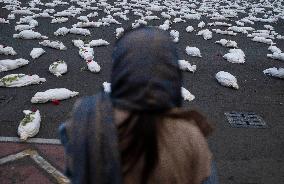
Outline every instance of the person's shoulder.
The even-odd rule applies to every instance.
[[[177,109],[172,109],[168,114],[166,118],[168,121],[175,122],[175,123],[170,124],[173,126],[178,126],[175,128],[180,128],[185,130],[183,131],[193,131],[197,133],[200,133],[205,137],[209,136],[214,130],[214,126],[210,123],[204,115],[198,111],[194,110],[188,110],[180,108],[175,108]]]
[[[190,120],[181,118],[165,118],[165,126],[166,126],[170,129],[175,130],[175,132],[184,134],[189,135],[202,136],[202,132],[201,131],[194,120]]]

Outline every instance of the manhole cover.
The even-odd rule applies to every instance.
[[[232,127],[241,128],[267,128],[267,126],[263,119],[259,116],[252,112],[225,112],[225,116],[226,116],[229,122]]]

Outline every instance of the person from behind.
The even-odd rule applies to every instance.
[[[181,87],[182,83],[182,73],[179,67],[177,50],[168,33],[153,27],[141,27],[126,32],[116,43],[112,54],[113,62],[111,77],[111,91],[109,95],[103,92],[90,97],[84,97],[76,102],[70,119],[60,126],[61,139],[66,151],[66,174],[73,183],[86,183],[111,184],[115,183],[136,184],[218,184],[216,169],[206,138],[213,131],[212,127],[203,115],[196,111],[186,109],[182,107]]]

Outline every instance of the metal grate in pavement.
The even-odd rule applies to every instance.
[[[267,124],[265,122],[261,117],[257,115],[253,112],[238,112],[232,111],[234,112],[225,112],[225,115],[227,118],[231,127],[240,128],[267,128]]]

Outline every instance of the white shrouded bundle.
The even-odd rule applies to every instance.
[[[186,88],[182,87],[181,88],[181,94],[184,100],[187,101],[191,101],[195,99],[195,96],[189,92]]]
[[[154,4],[150,4],[149,3],[150,7],[146,7],[146,10],[153,11],[162,11],[164,7],[162,6],[161,6]]]
[[[212,32],[210,30],[207,29],[199,31],[197,35],[202,35],[205,40],[212,39]]]
[[[264,29],[265,28],[269,30],[274,30],[274,27],[270,25],[264,25]]]
[[[83,41],[79,39],[80,40],[72,40],[72,41],[74,45],[75,46],[79,48],[84,47],[84,42]]]
[[[3,45],[0,45],[0,54],[7,55],[16,55],[17,54],[13,48],[8,46],[4,47]]]
[[[53,62],[49,67],[49,71],[53,74],[58,77],[63,76],[61,75],[67,72],[67,64],[62,60],[58,60],[60,61]]]
[[[72,34],[85,35],[83,36],[91,35],[90,31],[87,29],[74,27],[70,29],[69,28],[69,32]]]
[[[9,20],[5,20],[4,18],[0,18],[0,23],[7,24],[9,24]]]
[[[171,15],[168,14],[164,12],[163,13],[162,11],[161,16],[166,19],[171,19]]]
[[[64,100],[73,97],[77,96],[80,93],[75,91],[70,91],[69,89],[63,88],[56,88],[54,89],[50,89],[44,92],[38,92],[32,97],[31,102],[32,103],[45,103],[49,101],[56,100]]]
[[[267,57],[274,59],[280,60],[284,61],[284,53],[273,52],[275,53],[271,54],[267,54]]]
[[[89,47],[81,47],[79,50],[79,55],[85,60],[92,60],[94,57],[94,53],[93,48]]]
[[[110,15],[107,15],[107,17],[104,17],[98,20],[98,21],[103,23],[104,24],[122,24],[119,22]]]
[[[175,43],[179,41],[179,32],[176,30],[171,30],[170,33],[171,37],[172,35],[173,41],[174,43],[175,41]]]
[[[196,65],[191,65],[188,61],[184,60],[178,60],[179,66],[180,69],[185,71],[189,71],[194,73],[196,70]]]
[[[203,21],[199,23],[198,26],[200,28],[206,27],[204,26],[206,25]]]
[[[229,24],[225,22],[214,22],[212,23],[208,23],[209,26],[232,26],[232,24]]]
[[[264,74],[279,78],[284,79],[284,68],[280,68],[278,69],[275,67],[271,68],[270,68],[263,71]]]
[[[38,44],[49,47],[56,49],[62,50],[66,50],[67,48],[62,42],[58,41],[55,41],[45,40],[41,42]]]
[[[178,18],[174,18],[173,22],[176,23],[182,22],[186,22],[187,21],[179,17]]]
[[[43,54],[45,53],[44,49],[40,48],[33,48],[33,49],[30,54],[30,56],[34,59],[38,58]]]
[[[68,18],[64,17],[60,17],[52,19],[51,23],[63,23],[68,21]]]
[[[231,40],[221,39],[221,40],[214,42],[220,44],[225,47],[228,47],[237,48],[237,43],[236,42]]]
[[[238,86],[236,77],[229,73],[227,72],[222,71],[218,72],[215,76],[218,82],[222,85],[228,87],[232,87],[236,89],[239,89],[239,86]]]
[[[197,47],[191,47],[187,46],[186,49],[186,53],[191,56],[202,57],[200,51]]]
[[[275,44],[272,39],[268,39],[264,37],[255,36],[252,40],[253,41],[263,43],[273,45],[271,44]]]
[[[7,71],[19,68],[20,67],[28,64],[29,62],[30,61],[20,58],[18,59],[13,59],[15,60],[8,59],[0,60],[0,72]]]
[[[0,87],[21,87],[30,85],[34,84],[38,84],[44,82],[46,82],[46,80],[45,78],[41,78],[37,75],[33,75],[17,74],[10,74],[0,79]]]
[[[170,27],[170,23],[171,25],[170,20],[165,20],[164,24],[161,25],[157,28],[167,31]]]
[[[187,26],[186,28],[186,32],[190,32],[194,31],[194,30],[193,26]]]
[[[281,49],[277,48],[279,47],[273,46],[271,46],[267,49],[273,53],[276,52],[277,53],[281,53],[282,52]]]
[[[18,135],[19,135],[21,140],[27,140],[27,138],[35,136],[39,131],[40,127],[41,118],[39,110],[38,110],[35,112],[33,112],[29,110],[24,110],[23,112],[25,115],[24,119],[21,121],[18,127]]]
[[[97,39],[99,40],[93,40],[84,46],[91,47],[105,46],[109,45],[109,41],[108,43],[107,41],[102,39]]]
[[[58,30],[54,32],[54,35],[57,36],[64,36],[69,33],[69,29],[65,27],[60,27],[62,28],[56,29]]]
[[[12,20],[16,19],[15,18],[15,15],[13,14],[9,14],[7,18],[7,19]]]
[[[89,22],[89,20],[87,16],[80,16],[76,18],[79,20],[85,22]]]
[[[200,20],[201,16],[201,14],[184,14],[184,16],[183,17],[187,19],[193,19]]]
[[[34,26],[28,25],[16,25],[15,27],[15,31],[21,31],[26,30],[30,30],[34,28]]]
[[[13,38],[30,39],[48,39],[48,37],[46,36],[41,35],[39,32],[37,32],[30,30],[25,30],[21,31],[19,34],[15,34],[14,33]]]
[[[100,66],[96,61],[92,60],[88,60],[87,63],[88,70],[92,72],[96,73],[100,72],[101,68]]]
[[[230,30],[236,32],[247,34],[249,30],[250,31],[256,30],[254,28],[250,27],[245,27],[231,26],[233,27],[229,27],[228,30]]]
[[[73,27],[81,28],[94,27],[99,27],[103,25],[103,23],[101,22],[96,22],[90,21],[92,22],[79,22],[73,25]]]
[[[118,28],[116,28],[116,37],[117,39],[122,36],[124,32],[124,28],[122,27]]]
[[[105,94],[106,93],[110,93],[111,91],[111,83],[105,82],[103,82],[103,86]]]
[[[11,11],[12,14],[27,15],[33,15],[34,14],[31,10],[25,9],[18,9]]]
[[[244,52],[240,49],[231,49],[230,48],[229,53],[225,54],[223,57],[227,60],[232,63],[244,63],[245,61],[245,56]]]
[[[212,29],[212,31],[218,34],[228,35],[235,36],[238,34],[234,32],[233,31],[229,31],[225,30],[224,32],[224,30],[216,29]]]

